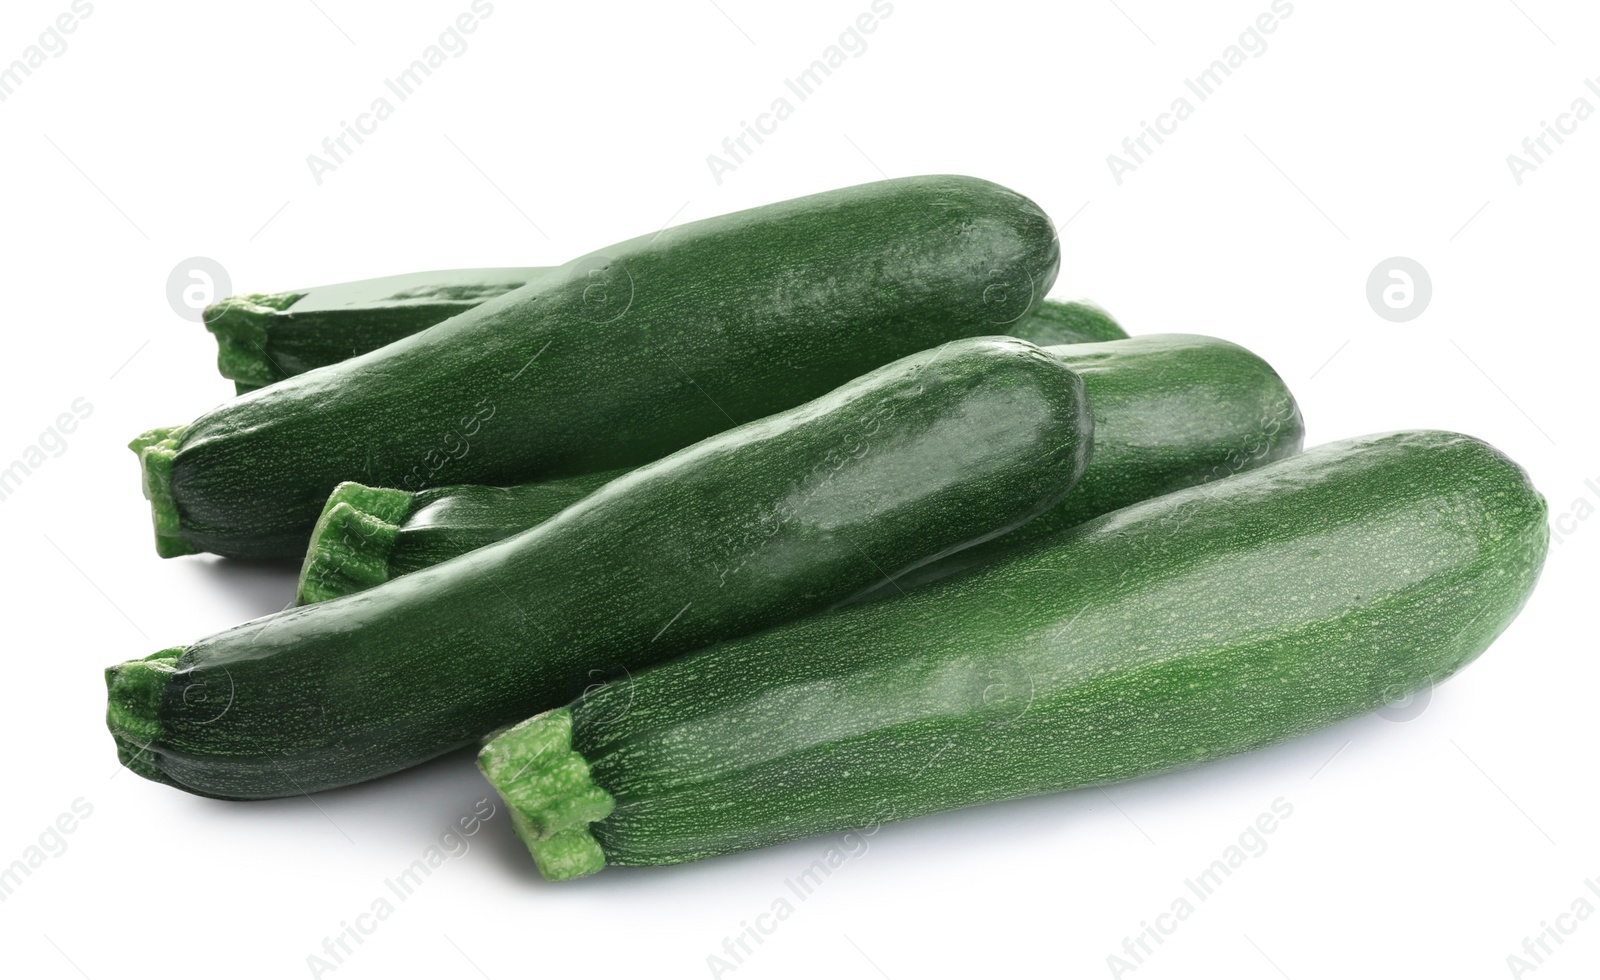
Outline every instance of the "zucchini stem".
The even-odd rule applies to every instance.
[[[414,495],[409,491],[369,487],[353,481],[339,484],[330,495],[313,530],[297,586],[296,604],[305,605],[357,592],[382,584],[389,578],[388,560],[401,526],[413,504]]]
[[[107,725],[115,734],[139,743],[144,743],[156,738],[159,732],[157,713],[161,696],[180,656],[187,649],[181,646],[163,650],[144,658],[129,661],[107,668],[105,674],[108,694],[107,709]]]
[[[563,881],[592,874],[605,866],[604,852],[587,827],[578,827],[554,835],[541,841],[529,842],[529,849],[542,876],[548,881]]]
[[[120,763],[144,777],[162,782],[170,781],[157,767],[150,746],[160,735],[158,712],[162,696],[177,660],[187,648],[180,646],[160,651],[147,657],[118,664],[104,670],[107,689],[107,723],[116,744]]]
[[[294,293],[275,294],[256,294],[228,297],[206,308],[203,314],[204,325],[218,341],[218,373],[249,389],[267,385],[286,377],[265,353],[269,333],[268,324],[302,296]]]
[[[572,714],[565,706],[536,716],[490,739],[478,755],[477,765],[508,805],[514,830],[529,848],[543,877],[554,882],[594,873],[606,864],[604,851],[588,829],[589,824],[606,818],[615,806],[614,798],[593,781],[587,761],[572,748]]]
[[[141,486],[144,496],[150,501],[157,554],[164,558],[193,554],[200,550],[181,535],[179,515],[172,491],[172,469],[177,450],[187,426],[179,425],[151,429],[132,440],[128,445],[139,457],[141,468]]]

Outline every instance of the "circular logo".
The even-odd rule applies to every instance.
[[[997,661],[974,665],[971,680],[972,704],[988,726],[994,728],[1006,728],[1017,723],[1030,708],[1034,698],[1033,678],[1027,667],[1009,657]]]
[[[199,671],[190,671],[189,681],[181,691],[185,722],[196,725],[205,725],[215,722],[228,712],[233,703],[235,695],[234,680],[227,668],[218,666],[223,676],[219,678]]]
[[[1028,313],[1033,304],[1034,296],[1034,280],[1027,270],[1019,268],[991,270],[981,296],[985,321],[994,325],[1003,326],[1015,323]]]
[[[1375,710],[1375,714],[1391,722],[1407,722],[1415,719],[1425,712],[1431,699],[1432,679],[1417,689],[1404,693],[1397,691],[1386,692],[1383,705]]]
[[[613,322],[626,314],[634,298],[634,282],[625,266],[604,256],[593,256],[578,261],[568,270],[568,281],[580,290],[580,311],[586,319],[599,324]]]
[[[175,313],[184,319],[193,322],[201,322],[204,308],[231,294],[231,282],[227,272],[219,262],[208,257],[194,256],[179,262],[172,270],[167,280],[166,291],[169,304]]]
[[[1432,291],[1431,278],[1425,268],[1418,261],[1397,255],[1380,262],[1369,275],[1367,282],[1367,296],[1370,306],[1380,317],[1392,322],[1407,322],[1421,315],[1429,305]]]
[[[634,680],[632,672],[618,663],[616,672],[597,668],[588,671],[589,683],[577,698],[588,711],[584,719],[586,724],[607,725],[621,721],[631,712],[634,695]]]

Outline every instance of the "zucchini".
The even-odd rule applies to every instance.
[[[1032,313],[1020,321],[1008,331],[1009,335],[1026,339],[1041,346],[1103,342],[1128,338],[1128,334],[1109,313],[1091,303],[1080,301],[1069,302],[1046,300]]]
[[[436,271],[392,276],[272,294],[249,294],[229,297],[204,309],[202,322],[218,341],[218,371],[233,382],[240,394],[309,370],[377,349],[526,284],[545,268],[498,268]]]
[[[1304,422],[1296,400],[1272,367],[1252,352],[1224,340],[1194,335],[1144,335],[1120,341],[1054,347],[1048,349],[1083,378],[1096,421],[1091,465],[1073,492],[1044,514],[1009,534],[914,569],[864,599],[884,598],[986,563],[1016,548],[1132,503],[1248,470],[1299,453],[1303,444]]]
[[[370,353],[290,378],[226,403],[186,426],[151,430],[135,440],[162,556],[207,551],[239,558],[300,557],[329,492],[346,480],[413,490],[456,483],[510,484],[644,464],[717,432],[815,398],[873,367],[956,338],[989,334],[1029,313],[1054,280],[1060,253],[1049,218],[1031,201],[1003,187],[970,177],[934,176],[881,181],[682,225],[595,253],[442,323]]]
[[[503,488],[461,484],[415,492],[366,486],[352,482],[341,483],[330,496],[315,527],[299,577],[296,602],[302,605],[350,594],[467,553],[539,525],[626,472],[617,470]]]
[[[236,799],[293,795],[374,778],[427,760],[570,698],[586,685],[733,636],[826,608],[894,572],[1015,526],[1053,504],[1082,475],[1093,426],[1080,378],[1036,346],[1013,338],[974,338],[903,358],[798,408],[722,433],[613,481],[534,529],[361,593],[274,614],[195,642],[108,669],[108,722],[124,763],[142,775],[204,795]]]
[[[205,309],[202,321],[218,342],[218,373],[234,382],[239,394],[385,346],[521,286],[551,269],[535,267],[428,271],[271,294],[247,294],[229,297]],[[1005,332],[1043,346],[1117,339],[1128,336],[1107,313],[1089,303],[1047,300]]]
[[[667,865],[980,803],[1111,782],[1184,767],[1286,739],[1364,712],[1454,673],[1484,650],[1520,611],[1540,572],[1548,541],[1545,502],[1516,464],[1482,441],[1448,432],[1412,431],[1338,442],[1223,480],[1152,499],[1023,547],[1004,561],[899,598],[799,621],[726,643],[602,687],[491,739],[478,758],[546,876],[559,880],[613,865]]]
[[[1010,546],[1044,536],[1137,501],[1270,462],[1300,451],[1304,426],[1294,398],[1273,369],[1253,353],[1226,341],[1197,335],[1146,335],[1124,340],[1049,348],[1049,352],[1082,377],[1095,420],[1091,460],[1077,487],[1050,510],[1007,535],[922,566],[879,588],[870,598],[889,596],[989,560]],[[411,493],[345,484],[333,492],[313,533],[301,577],[298,602],[307,603],[357,591],[535,526],[607,479],[609,474],[507,488],[461,486]]]

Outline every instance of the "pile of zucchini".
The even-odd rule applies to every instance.
[[[1514,619],[1535,586],[1547,549],[1546,504],[1517,463],[1469,435],[1409,430],[1302,449],[1303,423],[1293,396],[1269,364],[1228,341],[1184,333],[1129,336],[1098,307],[1047,300],[1060,259],[1052,222],[1029,198],[976,178],[933,175],[861,185],[680,226],[548,268],[431,272],[220,301],[204,317],[239,397],[189,422],[135,438],[158,554],[303,559],[296,607],[107,670],[107,720],[122,763],[145,777],[201,795],[242,801],[312,792],[377,778],[471,744],[544,876],[558,881],[612,866],[670,864],[979,803],[1133,778],[1245,751],[1337,722],[1444,679],[1479,655]]]

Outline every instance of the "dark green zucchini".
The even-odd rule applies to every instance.
[[[813,835],[856,829],[962,806],[1104,783],[1185,767],[1289,738],[1370,710],[1454,673],[1484,650],[1522,608],[1541,570],[1548,539],[1545,502],[1515,463],[1475,438],[1443,432],[1404,432],[1335,443],[1223,480],[1149,500],[1021,548],[1005,560],[899,598],[809,618],[726,643],[604,686],[490,740],[479,764],[510,806],[514,821],[547,878],[569,878],[609,865],[673,864]]]
[[[153,430],[135,439],[162,556],[204,551],[242,558],[300,556],[330,491],[346,480],[413,490],[456,483],[511,484],[643,464],[716,432],[813,399],[876,365],[962,337],[991,334],[1030,313],[1054,280],[1060,253],[1050,221],[1032,201],[998,185],[969,177],[933,176],[882,181],[681,225],[595,253],[422,332],[364,355],[287,379],[222,405],[186,426]]]
[[[248,294],[229,297],[205,309],[203,321],[218,343],[218,371],[233,382],[239,394],[385,346],[474,307],[553,270],[543,267],[428,271],[271,294]],[[1089,303],[1047,300],[1004,332],[1043,346],[1124,338],[1126,334],[1107,313]]]
[[[584,686],[722,639],[826,608],[908,567],[1009,529],[1055,503],[1081,476],[1091,445],[1092,421],[1079,377],[1035,345],[1009,337],[955,341],[873,371],[815,401],[724,433],[618,478],[538,527],[364,592],[271,615],[185,646],[108,669],[108,722],[123,761],[138,773],[203,795],[252,799],[316,791],[383,775],[439,755],[573,696]]]
[[[497,268],[435,271],[392,276],[272,294],[249,294],[229,297],[205,309],[203,323],[218,341],[218,372],[235,383],[240,394],[318,367],[338,362],[399,340],[523,285],[548,268]]]
[[[1127,339],[1128,335],[1110,314],[1097,306],[1084,301],[1060,301],[1046,300],[1033,312],[1013,326],[1007,333],[1043,346],[1090,343]]]
[[[541,524],[628,471],[615,470],[542,482],[505,487],[458,485],[414,492],[344,483],[335,488],[315,526],[299,578],[296,601],[303,605],[353,593],[459,556]]]
[[[1009,534],[912,570],[865,599],[884,598],[987,562],[1021,544],[1038,539],[1141,500],[1245,471],[1300,452],[1305,426],[1295,398],[1271,366],[1250,351],[1223,340],[1195,335],[1141,335],[1127,340],[1053,347],[1049,351],[1083,377],[1097,423],[1090,467],[1074,491],[1048,512]]]
[[[1087,470],[1073,492],[1044,514],[1006,536],[925,565],[878,589],[872,598],[889,596],[985,561],[1009,545],[1038,538],[1143,499],[1261,465],[1300,451],[1304,427],[1294,398],[1273,369],[1253,353],[1223,340],[1193,335],[1146,335],[1125,340],[1054,347],[1048,350],[1082,376],[1095,419],[1094,448]],[[299,601],[305,603],[357,591],[539,524],[606,478],[580,477],[506,489],[462,486],[412,493],[344,484],[331,495],[312,537],[301,578]]]

